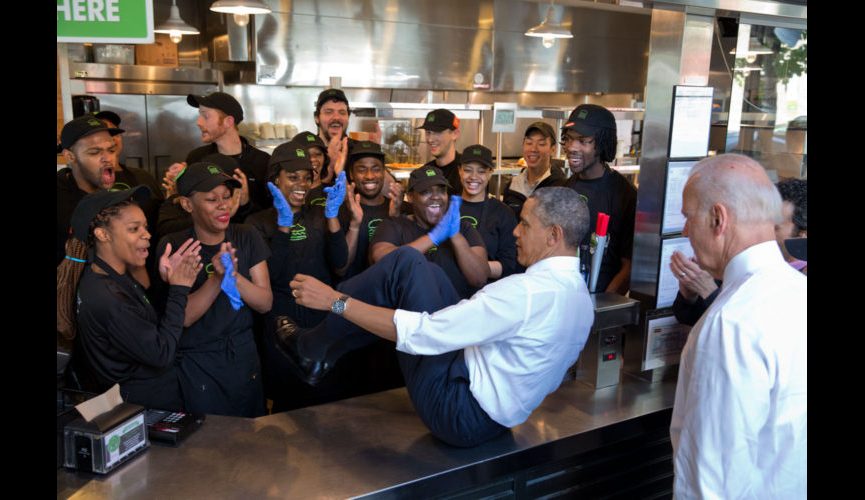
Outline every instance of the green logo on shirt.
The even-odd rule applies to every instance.
[[[478,220],[472,216],[466,215],[460,217],[460,221],[465,220],[469,222],[472,226],[472,227],[476,229],[478,224]]]
[[[380,219],[371,219],[368,224],[368,237],[369,241],[372,241],[377,228],[378,224],[382,222],[383,219],[378,218]]]
[[[310,201],[309,204],[311,206],[322,206],[322,207],[326,206],[326,197],[318,197],[320,198],[315,198]]]
[[[290,241],[299,241],[306,240],[308,236],[306,230],[305,226],[299,224],[295,224],[291,226]]]

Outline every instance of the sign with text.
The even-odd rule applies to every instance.
[[[153,3],[149,0],[57,0],[57,42],[80,43],[107,43],[148,44],[154,41],[153,26]]]

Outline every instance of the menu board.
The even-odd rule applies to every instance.
[[[708,153],[709,138],[710,134],[713,87],[684,86],[679,85],[674,87],[673,114],[670,142],[669,158],[694,158],[705,157]]]
[[[692,168],[698,161],[669,161],[667,170],[664,203],[664,212],[662,222],[662,234],[680,233],[684,227],[685,219],[682,213],[682,194],[689,175]]]

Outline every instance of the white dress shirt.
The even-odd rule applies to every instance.
[[[506,427],[512,427],[525,421],[546,396],[558,388],[566,371],[577,359],[585,343],[594,318],[594,311],[586,285],[578,271],[576,257],[548,257],[530,266],[525,273],[511,275],[486,286],[470,298],[431,314],[397,310],[393,318],[397,333],[396,349],[410,354],[433,355],[463,349],[470,380],[470,390],[481,407],[493,420]]]
[[[693,328],[682,353],[671,425],[675,477],[674,490],[676,498],[777,498],[790,499],[806,497],[807,407],[807,279],[784,261],[775,240],[752,246],[735,256],[725,268],[722,289],[714,302]]]

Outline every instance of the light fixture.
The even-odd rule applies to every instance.
[[[172,5],[168,19],[154,29],[154,33],[167,33],[173,43],[178,43],[182,40],[182,35],[198,35],[199,31],[195,28],[187,24],[180,16],[178,7],[176,5],[176,0],[172,0]]]
[[[566,28],[559,24],[553,22],[553,13],[554,15],[553,1],[548,8],[545,19],[540,24],[529,29],[525,32],[525,36],[536,37],[542,38],[542,45],[546,48],[552,47],[556,38],[573,38],[573,34]]]
[[[266,14],[272,11],[262,0],[217,0],[211,5],[210,10],[216,12],[232,14],[235,23],[240,26],[245,26],[249,23],[249,14]]]

